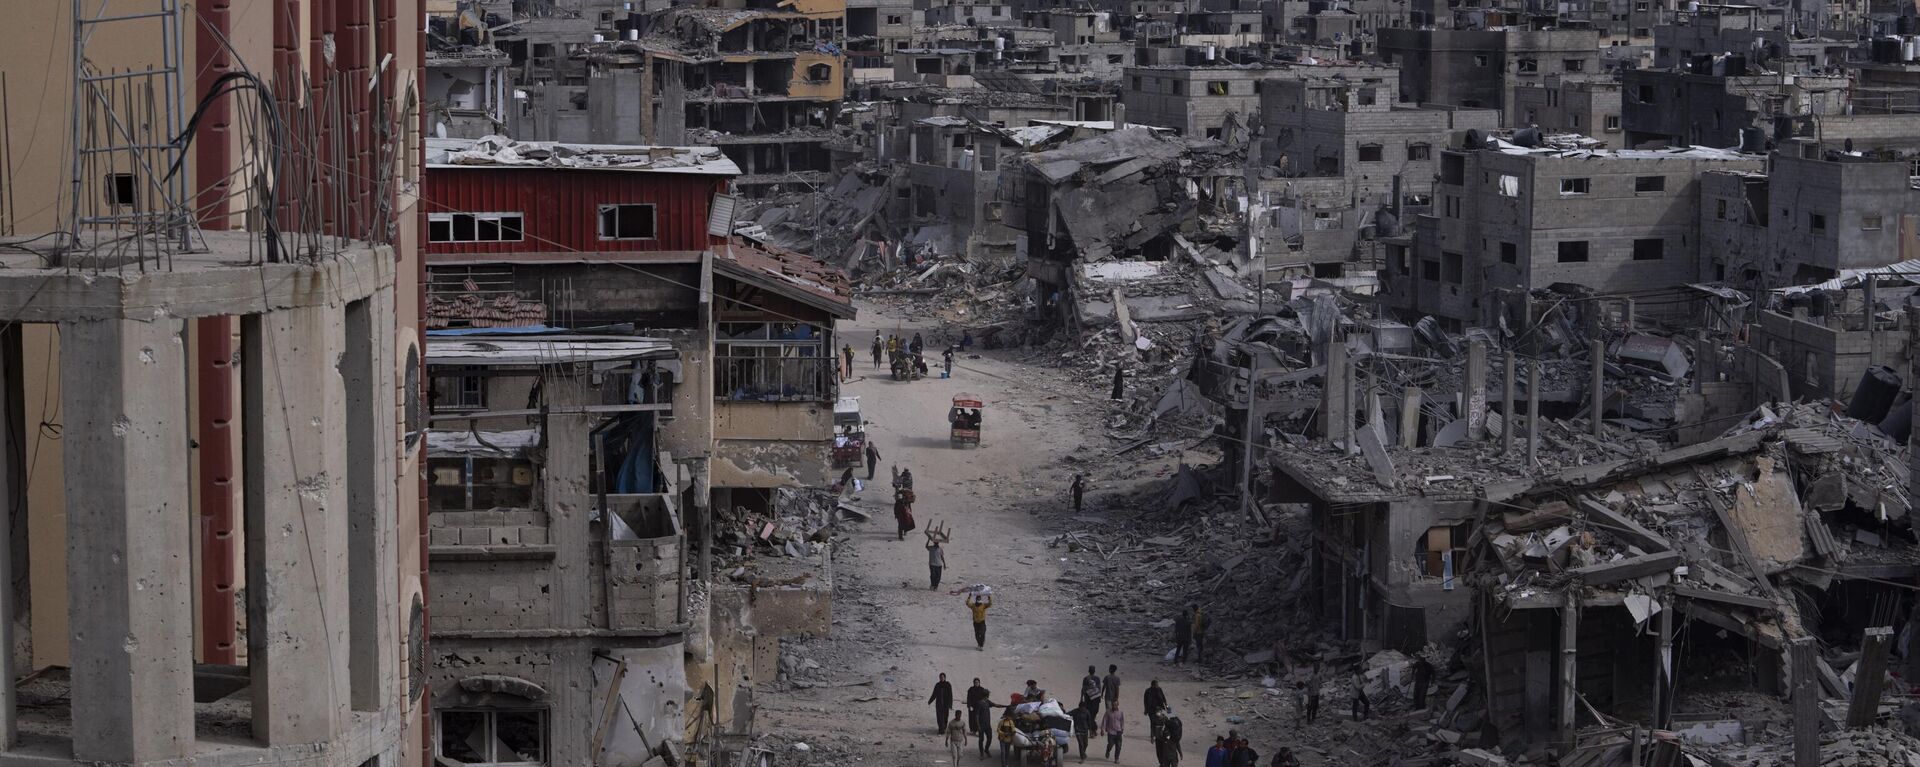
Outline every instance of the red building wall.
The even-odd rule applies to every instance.
[[[428,254],[503,254],[652,251],[702,251],[725,240],[708,235],[708,217],[714,195],[725,192],[729,176],[722,175],[602,170],[474,167],[470,168],[427,167],[425,174],[425,213],[521,213],[524,217],[524,239],[518,242],[425,242]],[[605,204],[655,204],[656,238],[647,240],[601,240],[598,236],[598,206]]]

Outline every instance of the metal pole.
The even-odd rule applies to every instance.
[[[1261,355],[1252,353],[1252,361],[1248,371],[1248,380],[1242,434],[1242,462],[1240,482],[1242,519],[1251,518],[1253,509],[1252,486],[1254,455],[1258,443],[1254,432],[1256,423],[1257,389],[1260,373]]]
[[[1605,341],[1593,340],[1590,344],[1591,366],[1590,396],[1591,402],[1591,432],[1597,438],[1604,438],[1604,409],[1605,401],[1604,362],[1606,346]]]

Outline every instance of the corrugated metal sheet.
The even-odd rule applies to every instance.
[[[600,252],[703,251],[723,240],[708,234],[709,212],[714,196],[725,191],[726,179],[711,176],[574,169],[482,168],[434,168],[426,170],[426,212],[521,213],[524,217],[524,239],[517,242],[426,242],[427,253],[464,254],[511,254],[521,252]],[[598,206],[605,204],[656,204],[656,238],[647,240],[599,240],[597,225]]]

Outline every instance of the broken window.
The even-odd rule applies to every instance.
[[[1464,268],[1464,257],[1462,253],[1448,252],[1443,252],[1441,266],[1441,280],[1447,283],[1459,285],[1463,282]]]
[[[456,375],[435,376],[432,380],[431,405],[436,410],[479,410],[486,408],[486,377],[479,375]],[[477,373],[479,369],[475,368],[469,371]]]
[[[1430,259],[1422,259],[1422,280],[1439,282],[1441,271],[1440,262]]]
[[[1444,154],[1441,161],[1441,183],[1458,186],[1464,183],[1464,156],[1457,154]]]
[[[485,710],[446,710],[439,713],[439,757],[457,764],[477,765],[498,764],[546,764],[546,710],[489,709]]]
[[[1415,567],[1424,576],[1438,578],[1461,575],[1465,560],[1465,546],[1473,531],[1470,522],[1449,526],[1436,526],[1423,533],[1416,544]]]
[[[1508,264],[1517,265],[1517,244],[1510,242],[1500,242],[1500,259],[1503,263]]]
[[[1824,233],[1826,230],[1826,216],[1822,214],[1809,214],[1808,218],[1810,231],[1814,233]]]
[[[914,60],[915,74],[939,74],[942,72],[941,61],[938,57],[931,57],[929,58],[918,58]]]
[[[429,214],[429,242],[511,242],[524,240],[524,220],[521,213],[496,213],[439,213]]]
[[[430,485],[429,508],[433,512],[454,511],[483,511],[495,509],[532,509],[536,469],[531,459],[455,455],[429,458],[428,471]]]
[[[1108,64],[1118,65],[1124,63],[1124,55],[1118,54],[1109,54],[1106,58]]]
[[[107,175],[106,182],[107,203],[113,206],[130,207],[136,205],[136,185],[135,176],[130,173],[115,173]]]
[[[1644,104],[1652,104],[1656,103],[1655,90],[1653,86],[1644,84],[1638,86],[1636,91],[1637,101]]]
[[[888,15],[886,18],[886,23],[890,25],[901,25],[905,23],[903,16],[895,15]]]
[[[831,65],[824,63],[819,63],[808,66],[807,71],[807,79],[811,82],[819,83],[826,82],[831,79],[832,71]]]
[[[1589,243],[1585,241],[1562,241],[1557,244],[1557,259],[1559,263],[1574,263],[1587,262],[1589,258]]]
[[[651,204],[610,204],[598,206],[598,235],[600,240],[629,240],[652,239],[656,237],[656,207]]]
[[[1605,130],[1615,132],[1619,131],[1621,127],[1620,117],[1617,115],[1607,115],[1605,118]]]
[[[1533,58],[1521,58],[1516,60],[1516,72],[1521,74],[1534,73],[1538,72],[1538,60]]]
[[[1337,279],[1343,277],[1344,266],[1341,262],[1312,263],[1312,274],[1314,278],[1323,279]]]
[[[1724,220],[1727,218],[1728,206],[1727,200],[1723,199],[1716,199],[1716,220]]]
[[[1862,215],[1860,227],[1863,230],[1880,230],[1882,227],[1882,216],[1878,215]]]
[[[832,399],[835,368],[825,350],[824,332],[812,324],[787,322],[724,322],[719,324],[714,351],[716,366],[715,394],[717,398],[744,401],[815,401]]]
[[[1181,95],[1184,91],[1184,82],[1180,80],[1171,80],[1171,92],[1175,95]]]
[[[1209,95],[1220,96],[1225,96],[1230,94],[1230,84],[1226,81],[1208,81],[1207,86]]]
[[[1519,197],[1519,178],[1513,175],[1502,174],[1498,180],[1498,192],[1501,196],[1510,197]]]
[[[1443,213],[1445,218],[1460,218],[1460,210],[1459,197],[1449,195],[1444,197],[1444,209]]]
[[[1664,240],[1659,238],[1648,238],[1633,240],[1632,258],[1637,261],[1660,260],[1664,258]]]
[[[1665,176],[1640,176],[1635,178],[1635,192],[1662,192],[1665,188]]]
[[[1473,56],[1474,65],[1477,67],[1487,67],[1489,64],[1489,57],[1485,54],[1477,54]]]
[[[1590,179],[1586,178],[1563,178],[1561,182],[1561,194],[1566,195],[1579,195],[1588,194],[1590,190]]]
[[[1584,71],[1585,60],[1581,59],[1567,59],[1563,61],[1563,67],[1565,72],[1580,72]]]
[[[1363,162],[1379,162],[1383,160],[1383,149],[1381,144],[1361,144],[1358,148],[1358,161]]]

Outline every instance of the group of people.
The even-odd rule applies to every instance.
[[[1259,756],[1246,739],[1234,730],[1230,730],[1226,736],[1216,736],[1215,743],[1207,752],[1204,765],[1208,767],[1259,767]],[[1269,767],[1299,767],[1299,762],[1289,748],[1281,747],[1273,758]]]
[[[999,742],[1001,766],[1008,767],[1024,748],[1036,751],[1042,765],[1057,764],[1052,730],[1065,729],[1065,722],[1046,722],[1044,711],[1058,706],[1059,702],[1032,678],[1004,704],[995,702],[992,694],[977,677],[966,691],[964,712],[954,710],[955,697],[952,685],[942,672],[927,702],[935,708],[936,732],[943,737],[956,764],[969,736],[975,737],[979,758],[990,759],[994,741]],[[1092,738],[1105,736],[1103,757],[1118,763],[1122,753],[1127,723],[1120,704],[1122,682],[1117,665],[1109,665],[1104,677],[1091,665],[1080,683],[1078,705],[1064,713],[1071,727],[1080,762],[1086,762]],[[1159,767],[1177,767],[1181,758],[1182,723],[1172,710],[1158,680],[1152,680],[1143,692],[1142,703]],[[984,605],[976,610],[976,639],[984,643]],[[979,600],[969,597],[968,605],[991,604],[990,598]],[[996,724],[992,709],[1002,709]]]
[[[909,339],[876,331],[871,346],[873,368],[878,368],[901,355],[907,355],[915,372],[925,375],[929,370],[924,353],[926,348],[924,338],[920,333],[916,333]],[[956,353],[964,352],[972,345],[971,333],[966,331],[958,345],[949,344],[941,352],[946,377],[951,377]],[[854,355],[851,345],[846,345],[842,351],[846,362],[842,380],[848,380],[852,374]]]

